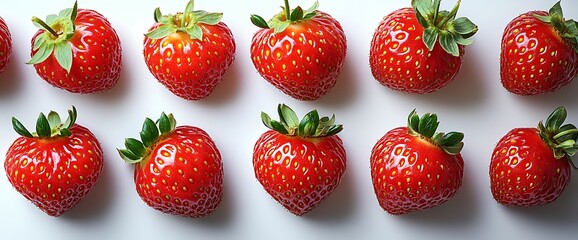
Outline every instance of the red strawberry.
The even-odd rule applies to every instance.
[[[194,1],[191,0],[187,5],[184,13],[178,13],[174,15],[162,15],[158,7],[155,11],[155,23],[144,37],[144,52],[145,61],[150,71],[156,79],[173,93],[182,98],[190,100],[197,100],[202,99],[210,95],[222,80],[235,58],[236,45],[231,31],[225,23],[221,22],[222,13],[209,13],[205,11],[193,11]]]
[[[413,8],[403,8],[395,11],[386,16],[380,23],[373,36],[370,47],[370,65],[373,76],[382,84],[392,89],[408,93],[422,94],[433,92],[445,86],[453,80],[459,71],[466,46],[472,43],[468,38],[474,35],[477,31],[478,27],[465,17],[455,18],[460,2],[455,5],[451,12],[439,10],[440,1],[422,0],[413,0],[412,4]]]
[[[176,127],[176,122],[172,114],[167,115],[163,113],[156,124],[147,117],[140,133],[142,141],[131,138],[126,139],[125,143],[126,149],[118,150],[121,157],[128,163],[135,164],[134,179],[137,192],[143,201],[152,208],[165,213],[195,218],[207,216],[215,210],[221,201],[223,192],[223,166],[219,150],[209,135],[201,129],[193,126],[182,126]]]
[[[336,134],[342,130],[342,125],[334,125],[335,118],[324,117],[320,119],[316,109],[310,112],[300,121],[292,109],[283,104],[278,107],[280,121],[271,120],[267,114],[262,113],[262,121],[270,129],[261,135],[254,146],[253,159],[254,172],[257,179],[271,196],[293,214],[300,216],[314,209],[321,202],[331,194],[339,184],[346,169],[346,153],[342,141]]]
[[[17,191],[50,216],[59,216],[70,210],[82,199],[87,195],[99,177],[103,167],[103,152],[97,139],[87,128],[75,123],[77,115],[76,110],[73,106],[65,123],[61,123],[58,113],[50,112],[47,117],[41,113],[36,124],[36,133],[30,133],[16,118],[12,119],[14,130],[22,136],[15,140],[8,150],[4,165],[8,179]]]
[[[12,41],[10,32],[3,18],[0,17],[0,73],[4,71],[6,68],[10,60],[12,49]]]
[[[27,64],[33,64],[39,76],[55,87],[61,88],[74,93],[91,93],[104,91],[113,87],[118,81],[122,66],[121,45],[118,35],[104,16],[94,10],[86,9],[77,9],[76,2],[73,8],[60,11],[59,16],[51,15],[47,17],[46,22],[34,17],[32,22],[39,28],[32,40],[31,60]]]
[[[251,21],[261,29],[254,34],[251,46],[251,58],[255,67],[262,77],[289,96],[299,100],[316,100],[327,94],[336,83],[346,55],[346,37],[340,23],[328,14],[317,10],[318,2],[305,11],[300,7],[291,10],[287,0],[285,0],[285,6],[282,12],[278,14],[268,22],[256,15],[251,15]]]
[[[435,132],[439,124],[436,114],[425,114],[420,119],[415,110],[408,116],[408,127],[398,127],[385,134],[375,145],[372,150],[370,159],[372,180],[376,196],[381,207],[390,214],[399,215],[422,210],[440,205],[451,199],[462,185],[464,162],[460,152],[463,146],[463,134],[458,132],[442,133]]]
[[[527,12],[515,18],[506,26],[502,38],[500,60],[500,76],[504,88],[513,93],[523,95],[533,95],[555,91],[568,84],[578,75],[578,23],[573,20],[564,20],[561,7],[559,1],[548,12],[542,11],[533,11]]]
[[[545,125],[540,121],[537,128],[519,128],[513,129],[500,139],[493,151],[489,171],[492,195],[498,203],[508,206],[532,206],[546,204],[552,202],[558,198],[570,181],[570,166],[572,162],[569,157],[575,154],[578,150],[578,145],[575,141],[578,137],[578,129],[572,124],[562,125],[567,115],[565,108],[559,107],[547,119]]]

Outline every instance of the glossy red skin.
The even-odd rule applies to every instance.
[[[424,29],[419,23],[412,8],[402,8],[391,13],[382,20],[374,33],[370,47],[370,65],[373,76],[383,85],[392,89],[413,94],[422,94],[434,92],[444,87],[453,80],[461,68],[465,47],[459,44],[459,56],[455,57],[445,52],[437,41],[431,53],[427,48],[422,37]]]
[[[490,164],[489,171],[492,195],[498,203],[508,206],[517,206],[526,207],[546,204],[554,201],[561,195],[571,178],[570,160],[567,156],[561,159],[555,159],[552,150],[541,138],[538,134],[538,130],[534,128],[518,128],[512,130],[502,137],[494,149]]]
[[[10,60],[12,51],[12,41],[10,32],[4,20],[0,16],[0,73],[2,73],[6,68]]]
[[[251,58],[254,65],[260,75],[277,88],[286,94],[296,99],[306,101],[316,100],[327,94],[335,85],[345,59],[347,47],[345,34],[340,23],[328,14],[320,11],[316,11],[317,15],[312,19],[290,25],[285,31],[275,34],[273,29],[261,29],[254,34],[251,45]]]
[[[157,80],[173,93],[182,98],[189,100],[199,100],[209,96],[223,79],[225,74],[235,60],[236,45],[231,31],[225,23],[221,22],[215,25],[198,24],[201,28],[203,32],[203,40],[191,39],[188,34],[180,32],[174,33],[160,39],[151,39],[145,36],[144,43],[144,58],[149,70]],[[150,30],[157,28],[160,24],[155,24]]]
[[[451,199],[462,185],[464,164],[461,154],[453,155],[447,154],[439,147],[422,138],[409,135],[407,127],[399,127],[388,132],[376,143],[371,152],[370,160],[372,181],[375,193],[381,207],[390,214],[399,215],[431,208],[442,204]]]
[[[578,74],[578,53],[549,25],[531,15],[536,14],[545,16],[548,14],[543,11],[532,11],[523,14],[513,19],[506,27],[502,36],[500,60],[500,71],[501,81],[505,89],[513,93],[521,95],[533,95],[556,91],[564,86],[568,85]]]
[[[52,85],[59,88],[75,93],[92,93],[101,92],[110,89],[115,86],[119,79],[122,66],[122,50],[120,40],[116,32],[106,18],[98,12],[88,9],[78,9],[77,17],[74,23],[76,26],[76,31],[73,37],[68,41],[73,51],[73,61],[70,73],[60,66],[53,54],[44,61],[34,65],[36,71],[40,77]],[[44,30],[38,30],[32,39],[32,47],[36,37],[46,31]],[[32,49],[31,57],[37,52]]]
[[[212,213],[218,206],[221,201],[223,193],[223,166],[219,150],[208,134],[200,128],[189,126],[179,126],[172,132],[158,141],[146,159],[135,166],[134,177],[137,193],[146,204],[159,211],[170,214],[194,218],[204,217]]]
[[[20,137],[14,141],[7,152],[4,165],[8,179],[15,189],[39,208],[51,216],[60,216],[71,209],[89,193],[101,174],[104,162],[102,149],[96,137],[87,129],[80,125],[76,124],[69,129],[73,134],[69,137],[62,137],[47,139]]]
[[[314,209],[336,189],[346,169],[346,153],[342,141],[336,134],[328,137],[311,139],[284,135],[272,130],[267,131],[263,133],[254,146],[253,159],[254,172],[257,179],[268,193],[278,202],[293,214],[300,216]]]

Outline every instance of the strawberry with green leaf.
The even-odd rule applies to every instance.
[[[337,135],[344,127],[340,124],[335,124],[335,117],[319,117],[317,110],[310,111],[300,120],[292,109],[281,103],[278,107],[280,121],[273,120],[265,113],[260,114],[264,125],[270,129],[261,135],[255,144],[253,154],[253,163],[255,176],[267,193],[293,214],[300,216],[314,209],[337,188],[346,169],[346,153],[342,141]]]
[[[462,185],[464,169],[464,162],[460,152],[463,147],[463,134],[459,132],[452,132],[446,133],[436,132],[439,125],[437,114],[426,113],[420,118],[414,109],[408,117],[408,126],[395,128],[386,133],[373,147],[370,158],[371,172],[372,181],[376,196],[381,207],[390,214],[400,215],[423,210],[441,205],[453,197]]]
[[[130,137],[125,140],[126,149],[118,149],[119,154],[127,163],[134,164],[134,177],[137,193],[146,204],[159,211],[170,214],[194,218],[204,217],[215,211],[221,201],[223,193],[223,165],[219,150],[210,136],[203,130],[197,127],[189,126],[176,126],[176,121],[172,114],[167,115],[163,112],[157,122],[146,118],[140,133],[141,141]]]
[[[553,202],[563,193],[571,178],[572,157],[578,150],[578,129],[572,124],[564,124],[568,113],[564,107],[560,107],[553,111],[544,123],[541,120],[536,128],[514,128],[502,137],[495,147],[491,159],[489,171],[491,191],[494,198],[498,203],[508,206],[519,206],[524,207],[542,205]]]
[[[346,56],[346,36],[339,22],[330,15],[317,9],[319,5],[317,1],[310,9],[304,10],[299,6],[291,10],[288,0],[284,0],[285,4],[280,13],[267,22],[261,17],[257,15],[251,15],[251,20],[254,25],[261,28],[253,36],[250,50],[252,62],[260,75],[277,88],[286,94],[296,99],[308,101],[316,100],[327,94],[335,85]]]
[[[194,1],[190,0],[183,13],[163,15],[158,7],[155,11],[155,23],[145,35],[143,55],[149,70],[156,79],[175,95],[188,100],[198,100],[208,97],[223,79],[235,59],[236,44],[231,31],[225,23],[221,21],[223,13],[212,13],[201,10],[194,10]]]
[[[504,30],[501,43],[500,66],[501,81],[505,89],[513,93],[521,95],[535,95],[555,91],[569,84],[578,74],[578,22],[564,19],[560,2],[558,2],[548,11],[531,11],[520,15],[511,21]]]
[[[460,5],[459,0],[451,11],[440,11],[440,0],[412,0],[412,8],[401,8],[384,17],[375,31],[370,46],[370,65],[373,76],[383,85],[392,89],[408,93],[419,94],[429,93],[439,90],[451,82],[457,75],[461,67],[466,46],[474,42],[470,39],[479,28],[466,17],[455,18]]]
[[[75,93],[92,93],[105,91],[115,86],[119,79],[122,66],[122,52],[120,39],[108,20],[101,14],[94,10],[88,9],[78,9],[76,1],[74,7],[60,11],[58,15],[48,15],[45,22],[34,16],[32,22],[39,28],[32,40],[32,58],[26,63],[33,64],[39,76],[53,86]]]
[[[86,196],[96,183],[102,171],[104,162],[102,149],[99,142],[90,130],[76,123],[77,115],[76,107],[68,111],[68,117],[63,124],[57,112],[50,112],[47,116],[42,113],[38,117],[36,125],[36,132],[30,133],[17,118],[11,118],[14,129],[21,137],[17,138],[7,151],[4,165],[9,182],[17,191],[50,216],[59,216],[69,211],[75,206]]]

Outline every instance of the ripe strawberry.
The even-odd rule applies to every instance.
[[[32,22],[39,28],[32,40],[31,58],[27,64],[33,64],[39,76],[54,86],[75,93],[93,93],[107,90],[115,86],[120,76],[122,61],[120,40],[114,29],[105,17],[96,11],[88,9],[78,9],[75,2],[74,7],[60,11],[59,15],[50,15],[46,18],[46,22],[34,17]]]
[[[501,44],[500,65],[500,75],[503,86],[510,92],[521,95],[533,95],[555,91],[568,84],[578,75],[578,23],[573,20],[564,20],[560,1],[547,12],[543,11],[531,11],[520,15],[512,20],[506,27],[504,31]]]
[[[255,67],[262,77],[286,94],[296,99],[308,101],[318,99],[327,94],[336,83],[346,55],[346,37],[340,23],[328,14],[317,10],[318,2],[305,11],[300,7],[291,10],[287,0],[285,0],[285,8],[268,22],[259,16],[253,14],[250,19],[256,26],[262,28],[255,33],[252,39],[251,50],[251,58]]]
[[[6,68],[10,60],[12,49],[12,41],[10,32],[3,18],[0,17],[0,73],[4,71]]]
[[[80,200],[86,196],[100,176],[103,166],[103,152],[97,139],[87,128],[75,123],[77,116],[76,110],[73,106],[65,123],[61,123],[58,113],[50,112],[47,117],[41,113],[36,123],[36,132],[30,133],[16,118],[12,119],[14,130],[22,136],[15,140],[8,150],[4,165],[8,179],[15,189],[39,208],[51,216],[59,216],[65,213],[75,206]]]
[[[578,137],[578,129],[572,124],[562,125],[567,115],[565,107],[559,107],[550,115],[544,125],[541,121],[536,128],[515,128],[502,137],[494,149],[490,164],[489,171],[492,195],[498,203],[508,206],[532,206],[546,204],[552,202],[558,198],[570,181],[570,168],[571,160],[568,156],[573,156],[578,150],[578,145],[576,141]]]
[[[135,164],[134,179],[137,192],[143,201],[152,208],[165,213],[195,218],[207,216],[215,210],[221,201],[223,193],[223,166],[219,150],[209,135],[201,129],[193,126],[182,126],[176,127],[176,122],[172,114],[167,115],[163,113],[156,124],[147,117],[140,133],[142,141],[131,138],[127,138],[125,142],[126,149],[118,150],[121,157],[128,163]]]
[[[389,213],[395,215],[400,215],[441,205],[453,197],[462,184],[464,163],[460,152],[463,146],[463,134],[458,132],[442,133],[435,132],[439,124],[436,114],[427,113],[420,118],[414,110],[408,117],[408,127],[398,127],[386,133],[374,146],[370,155],[372,181],[377,199],[382,208]]]
[[[468,38],[474,35],[478,30],[477,26],[465,17],[455,18],[460,4],[459,0],[451,12],[445,11],[439,11],[440,1],[422,0],[412,0],[412,8],[401,8],[387,15],[380,23],[373,36],[370,47],[370,65],[373,76],[382,84],[392,89],[408,93],[421,94],[433,92],[445,86],[453,80],[459,71],[466,46],[473,42]]]
[[[173,15],[162,15],[158,7],[155,11],[155,23],[144,37],[144,52],[145,61],[150,71],[156,79],[173,93],[182,98],[190,100],[197,100],[202,99],[210,95],[222,80],[235,58],[236,45],[231,31],[225,23],[221,22],[222,13],[211,13],[199,10],[193,12],[194,1],[190,0],[184,12]]]
[[[271,120],[267,114],[262,113],[262,122],[270,129],[261,135],[254,146],[253,159],[254,172],[257,179],[271,196],[293,214],[300,216],[314,209],[321,202],[332,193],[339,184],[346,169],[346,153],[342,141],[336,134],[343,129],[342,125],[334,125],[335,119],[334,115],[330,120],[327,116],[320,119],[316,109],[310,112],[300,121],[292,109],[283,104],[278,107],[280,121]]]

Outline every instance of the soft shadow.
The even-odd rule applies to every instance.
[[[454,197],[443,204],[432,208],[399,216],[399,218],[405,221],[410,221],[413,223],[418,223],[432,225],[455,226],[465,226],[474,222],[475,216],[479,215],[479,202],[476,196],[476,190],[477,188],[468,176],[473,175],[466,172],[464,175],[464,180],[463,184]]]
[[[10,99],[13,95],[18,94],[18,90],[22,88],[23,82],[24,80],[22,76],[23,71],[26,66],[22,67],[18,54],[12,54],[11,59],[6,68],[4,72],[0,73],[0,100],[5,99]],[[32,70],[35,71],[33,67],[32,66]]]
[[[578,207],[576,204],[578,201],[578,191],[575,190],[578,185],[578,179],[574,179],[567,187],[560,197],[552,203],[540,206],[528,207],[512,207],[500,206],[504,209],[527,221],[534,221],[541,224],[556,225],[560,227],[576,227],[576,223],[578,223]]]
[[[94,219],[103,218],[106,216],[110,209],[115,191],[115,182],[114,177],[111,171],[112,164],[108,163],[112,160],[105,157],[105,161],[102,173],[90,192],[72,209],[61,217],[64,219],[76,222],[81,221],[97,221]]]
[[[242,85],[244,81],[244,74],[241,68],[241,64],[237,58],[231,66],[227,72],[224,76],[224,78],[215,89],[213,93],[204,99],[199,101],[205,103],[212,105],[224,105],[229,103],[235,99],[239,94]]]
[[[341,107],[347,104],[351,104],[353,100],[358,94],[360,81],[362,81],[357,77],[361,75],[359,74],[355,65],[351,62],[351,58],[346,58],[336,84],[327,94],[315,102],[325,106],[339,106]]]
[[[516,94],[510,93],[512,97],[522,103],[527,104],[530,106],[536,106],[544,108],[552,108],[552,106],[556,106],[563,105],[567,108],[578,108],[578,101],[576,101],[576,93],[578,93],[578,75],[570,84],[558,90],[558,91],[546,93],[538,95],[528,96],[514,95]]]
[[[303,218],[315,221],[330,223],[336,223],[345,221],[354,214],[357,198],[356,200],[355,187],[356,185],[355,180],[355,176],[352,176],[354,172],[348,169],[344,175],[339,185],[331,195],[330,195],[314,209],[310,212],[303,215]]]

